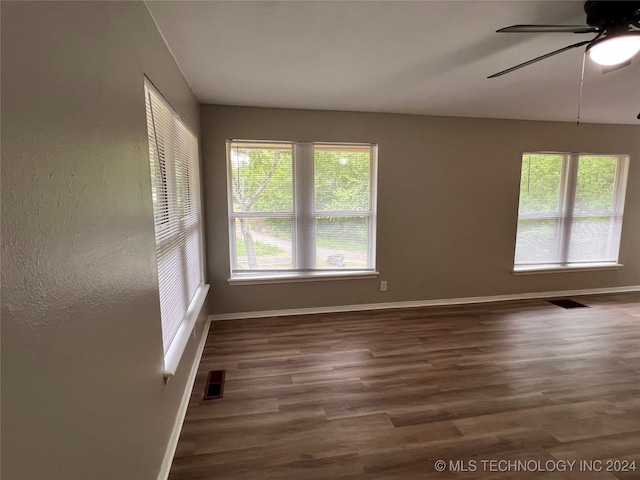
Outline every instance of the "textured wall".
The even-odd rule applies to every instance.
[[[640,126],[600,125],[419,116],[210,106],[202,106],[202,118],[206,205],[208,224],[208,273],[215,302],[211,304],[212,311],[217,313],[387,302],[414,301],[546,291],[640,285]],[[377,265],[381,278],[263,285],[228,285],[229,268],[225,156],[225,142],[227,138],[281,140],[370,142],[379,144]],[[618,270],[512,276],[515,243],[521,160],[522,152],[539,150],[603,153],[629,153],[631,157],[620,259],[625,267]],[[379,292],[380,279],[388,281],[388,292]]]
[[[197,131],[199,127],[199,108],[142,2],[2,2],[2,471],[3,479],[156,479],[196,351],[193,337],[176,376],[165,386],[161,373],[163,358],[160,323],[143,82],[146,73]],[[204,311],[196,330],[202,333]]]

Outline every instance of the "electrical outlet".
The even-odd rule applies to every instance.
[[[381,281],[380,284],[380,291],[387,291],[387,281]]]

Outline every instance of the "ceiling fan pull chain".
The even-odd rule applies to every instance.
[[[580,123],[581,108],[583,92],[584,78],[585,69],[586,57],[587,54],[586,49],[583,55],[582,68],[581,73],[580,86],[579,97],[579,101],[577,117],[577,125],[581,124]]]

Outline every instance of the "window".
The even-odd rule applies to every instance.
[[[375,273],[376,146],[368,144],[323,144],[317,143],[228,141],[228,157],[231,279],[302,277]]]
[[[514,270],[519,271],[585,267],[586,268],[613,266],[617,264],[622,224],[628,157],[624,155],[604,155],[553,153],[524,153],[522,163],[519,208]]]
[[[165,356],[165,374],[172,374],[181,356],[209,287],[203,284],[203,254],[202,256],[198,148],[197,139],[178,115],[150,83],[145,81],[145,90],[152,190],[163,344]]]

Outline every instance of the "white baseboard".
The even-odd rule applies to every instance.
[[[168,479],[171,467],[177,446],[182,427],[186,414],[194,383],[206,342],[211,323],[211,319],[209,315],[204,328],[201,339],[198,344],[195,357],[192,364],[180,405],[175,421],[158,477],[158,480],[164,480]]]
[[[540,292],[473,297],[397,302],[317,307],[293,309],[214,314],[209,316],[210,321],[217,321],[239,319],[258,318],[312,314],[349,312],[358,311],[391,309],[412,307],[458,305],[466,304],[495,302],[515,300],[560,297],[631,292],[640,291],[640,284],[635,286],[615,287],[547,292]]]

